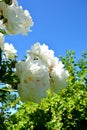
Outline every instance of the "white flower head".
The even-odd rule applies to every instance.
[[[53,50],[49,50],[48,46],[44,44],[42,45],[39,43],[35,43],[31,48],[29,52],[28,50],[28,55],[26,61],[21,61],[16,64],[16,74],[18,75],[20,82],[18,86],[18,91],[22,101],[27,101],[40,102],[42,98],[46,97],[47,93],[46,93],[49,88],[52,91],[50,92],[55,92],[57,93],[66,86],[66,80],[68,76],[68,71],[64,69],[64,66],[61,61],[59,61],[57,57],[54,56],[54,52]]]
[[[3,51],[4,43],[3,45],[4,41],[4,36],[1,32],[0,34],[0,47]]]
[[[3,28],[6,28],[6,32],[10,34],[20,34],[18,33],[26,34],[30,31],[30,27],[34,24],[33,23],[32,19],[28,11],[27,10],[23,10],[22,6],[18,6],[18,5],[17,1],[13,1],[12,5],[7,5],[3,2],[0,2],[0,14],[1,18],[0,20],[4,21],[1,23],[0,24],[3,24]]]
[[[47,90],[48,90],[50,86],[50,82],[49,79],[50,79],[48,71],[46,67],[43,63],[43,62],[35,60],[33,60],[29,58],[24,62],[23,61],[23,65],[22,62],[16,64],[16,70],[19,77],[20,83],[18,89],[19,94],[21,98],[21,100],[26,102],[27,101],[39,102],[38,103],[42,100],[41,99],[47,96]]]
[[[5,57],[13,60],[17,55],[17,53],[16,55],[17,51],[12,44],[5,43],[4,45],[4,49]]]

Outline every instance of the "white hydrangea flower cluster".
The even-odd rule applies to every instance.
[[[20,82],[18,87],[18,91],[20,96],[23,101],[28,101],[30,100],[36,102],[40,102],[42,98],[46,97],[47,90],[50,89],[52,93],[53,92],[54,92],[58,93],[60,89],[66,87],[66,80],[68,76],[68,71],[64,69],[64,65],[62,63],[58,58],[54,56],[54,52],[53,50],[49,50],[48,46],[44,44],[42,45],[39,43],[37,43],[32,46],[30,51],[28,51],[28,55],[26,61],[21,61],[16,64],[16,72],[19,78]]]
[[[29,10],[23,10],[22,6],[18,6],[18,4],[16,0],[12,0],[12,4],[11,5],[7,5],[5,2],[1,1],[0,2],[0,28],[5,29],[7,30],[5,31],[9,34],[17,34],[22,33],[23,35],[27,34],[30,30],[30,28],[33,24],[33,22],[29,12],[27,11]]]

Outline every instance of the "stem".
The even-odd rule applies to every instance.
[[[2,51],[0,47],[0,64],[1,66],[2,55]]]

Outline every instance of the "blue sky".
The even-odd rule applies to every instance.
[[[6,36],[5,38],[5,42],[13,43],[14,47],[17,49],[18,53],[19,59],[23,59],[24,55],[26,54],[26,50],[29,50],[31,46],[32,45],[37,42],[44,43],[48,45],[50,49],[54,50],[55,54],[55,56],[64,55],[65,55],[66,50],[74,50],[78,58],[80,57],[83,50],[87,50],[87,0],[42,0],[44,1],[38,0],[18,0],[19,4],[23,6],[23,8],[29,10],[30,13],[34,22],[34,26],[31,29],[33,30],[26,36],[19,35],[13,36]]]

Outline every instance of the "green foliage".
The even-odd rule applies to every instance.
[[[8,119],[4,123],[7,129],[8,130],[87,130],[87,52],[85,52],[82,54],[82,58],[80,60],[76,61],[74,52],[72,51],[67,51],[65,57],[60,57],[62,61],[65,65],[65,67],[69,72],[69,77],[67,81],[67,87],[57,94],[53,93],[54,94],[50,94],[50,92],[48,92],[48,96],[45,100],[44,98],[40,104],[32,103],[34,102],[29,102],[25,104],[21,105],[21,106],[15,114],[14,114]]]
[[[0,33],[4,34],[5,36],[7,34],[5,30],[1,29],[0,28]]]
[[[4,129],[5,130],[6,128],[4,122],[9,116],[11,113],[12,112],[9,112],[10,109],[14,107],[15,110],[16,106],[16,105],[18,102],[17,94],[14,92],[14,89],[18,89],[17,88],[18,79],[14,72],[16,70],[14,69],[15,67],[16,60],[15,59],[11,61],[11,59],[4,59],[2,55],[3,55],[3,52],[0,48],[0,130]]]
[[[0,81],[1,83],[10,84],[13,86],[11,87],[17,89],[17,86],[16,86],[18,82],[18,78],[15,74],[14,71],[15,73],[15,65],[17,62],[15,58],[14,60],[8,59],[3,59],[3,55],[2,57],[3,52],[0,48]]]

